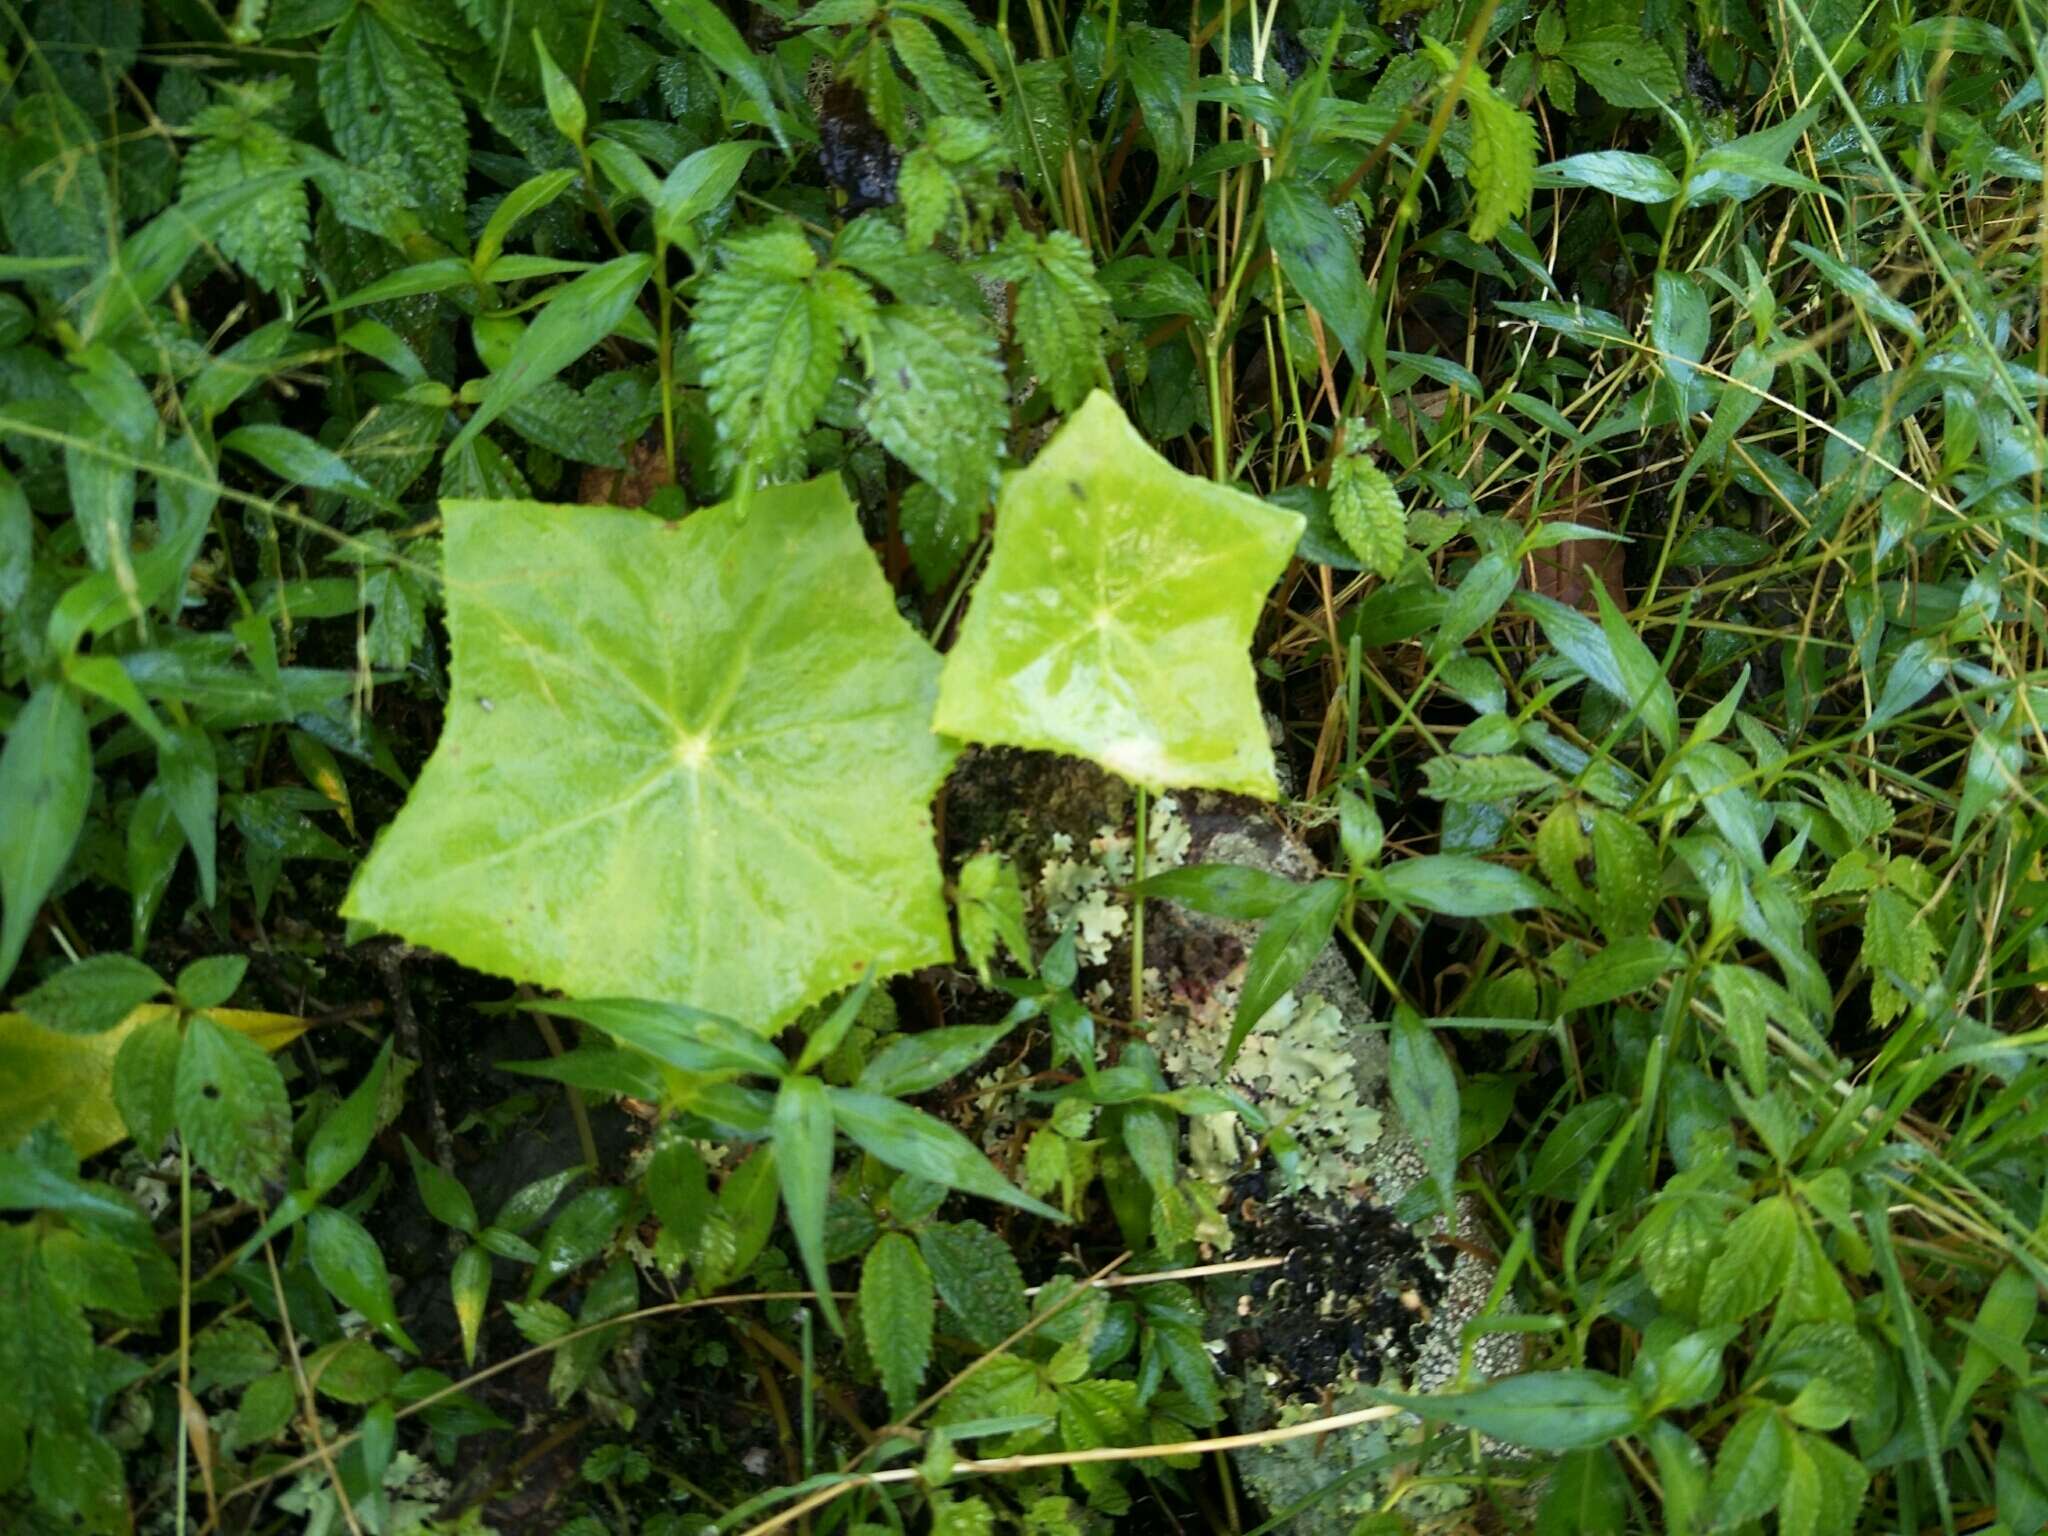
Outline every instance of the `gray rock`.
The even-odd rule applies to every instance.
[[[1271,1164],[1231,1114],[1194,1119],[1184,1155],[1195,1174],[1225,1188],[1232,1257],[1277,1256],[1281,1268],[1211,1283],[1210,1295],[1240,1427],[1252,1431],[1369,1407],[1371,1384],[1423,1392],[1515,1372],[1523,1362],[1516,1335],[1486,1334],[1465,1354],[1464,1326],[1485,1308],[1498,1270],[1493,1239],[1475,1202],[1461,1201],[1451,1231],[1422,1215],[1426,1167],[1388,1095],[1386,1032],[1368,1008],[1346,954],[1333,941],[1294,990],[1249,1033],[1227,1083],[1293,1136],[1300,1156],[1289,1173]],[[1080,937],[1083,994],[1109,1014],[1129,1010],[1130,911],[1120,889],[1132,876],[1130,792],[1089,764],[1031,753],[984,750],[963,763],[948,794],[948,841],[963,853],[990,846],[1013,857],[1044,937],[1071,923]],[[1215,1084],[1257,928],[1154,899],[1145,905],[1145,1021],[1168,1074],[1182,1085]],[[1307,1536],[1347,1532],[1417,1471],[1423,1425],[1408,1416],[1236,1453],[1239,1475],[1269,1512],[1307,1502],[1288,1528]],[[1159,797],[1151,807],[1148,868],[1224,861],[1304,882],[1320,873],[1308,847],[1272,808],[1238,797],[1196,792]],[[1463,1489],[1426,1482],[1399,1497],[1411,1514],[1462,1502]]]

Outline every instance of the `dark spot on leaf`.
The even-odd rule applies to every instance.
[[[1070,479],[1067,483],[1071,494],[1078,500],[1086,501],[1086,494],[1085,487],[1078,481]]]
[[[217,1084],[209,1083],[202,1088],[202,1096],[210,1101],[217,1100],[221,1097],[221,1091]]]

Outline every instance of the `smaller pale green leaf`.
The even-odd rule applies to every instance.
[[[536,27],[532,34],[532,42],[541,73],[544,100],[553,125],[569,142],[581,147],[588,125],[588,112],[577,88],[555,61],[546,47],[541,29]]]
[[[915,1243],[907,1235],[891,1232],[880,1237],[863,1262],[858,1297],[863,1330],[889,1400],[891,1413],[899,1416],[910,1410],[930,1360],[936,1311],[933,1277]]]
[[[834,1144],[833,1111],[824,1084],[812,1077],[792,1077],[784,1081],[776,1095],[772,1125],[778,1173],[785,1215],[823,1314],[836,1333],[842,1327],[825,1260],[825,1221],[830,1194]]]
[[[1790,243],[1814,265],[1817,271],[1848,298],[1909,336],[1915,343],[1924,342],[1925,338],[1917,317],[1909,306],[1887,293],[1869,273],[1852,266],[1805,242],[1795,240]]]
[[[1742,1322],[1768,1305],[1784,1287],[1800,1232],[1799,1216],[1787,1195],[1772,1195],[1742,1211],[1728,1227],[1720,1252],[1710,1265],[1700,1299],[1700,1322],[1711,1324]]]
[[[242,955],[217,955],[195,960],[181,969],[177,976],[174,989],[181,1006],[191,1010],[202,1011],[222,1006],[232,998],[247,972],[249,957]]]
[[[899,1036],[877,1052],[864,1068],[856,1084],[861,1090],[899,1099],[928,1091],[973,1066],[1013,1030],[1010,1022],[982,1026],[951,1026]]]
[[[174,1013],[167,1009],[161,1016],[147,1020],[127,1032],[113,1061],[110,1091],[131,1136],[145,1155],[154,1156],[175,1125],[174,1092],[181,1038]]]
[[[121,954],[94,955],[63,969],[18,1000],[21,1010],[42,1027],[70,1034],[100,1034],[117,1026],[138,1006],[157,997],[166,989],[163,979],[142,962]]]
[[[1535,119],[1491,86],[1476,70],[1466,78],[1465,99],[1471,136],[1466,175],[1475,190],[1469,235],[1477,242],[1491,241],[1510,222],[1526,213],[1533,193],[1538,144]]]
[[[1034,956],[1025,917],[1026,905],[1017,869],[1005,855],[986,851],[971,857],[962,864],[955,886],[956,911],[962,947],[985,985],[990,979],[990,966],[1001,946],[1028,974],[1034,970]]]
[[[1246,921],[1260,921],[1272,916],[1301,896],[1303,888],[1296,882],[1253,866],[1222,863],[1186,865],[1152,874],[1131,887],[1131,894],[1172,899],[1201,912]]]
[[[1178,472],[1154,451],[1108,396],[1097,391],[1065,424],[1028,469],[1009,478],[999,501],[994,551],[942,673],[934,728],[954,738],[1066,752],[1088,758],[1148,788],[1202,785],[1275,799],[1278,789],[1247,648],[1267,590],[1283,569],[1303,526],[1300,518],[1236,491]]]
[[[1660,664],[1618,608],[1602,583],[1593,583],[1593,591],[1599,607],[1601,627],[1626,692],[1625,700],[1637,711],[1659,743],[1668,751],[1676,746],[1679,719],[1674,691]]]
[[[1360,455],[1342,458],[1330,469],[1329,508],[1333,526],[1366,570],[1387,580],[1398,572],[1407,551],[1406,519],[1401,500],[1389,476]]]
[[[1957,1424],[1982,1386],[1996,1373],[2001,1358],[2023,1368],[2029,1359],[2025,1343],[2038,1311],[2038,1291],[2031,1277],[2015,1266],[2006,1266],[1993,1281],[1979,1307],[1969,1343],[1944,1416],[1944,1428]]]
[[[701,148],[679,161],[661,184],[654,211],[657,235],[665,242],[694,252],[696,245],[694,221],[717,208],[731,192],[753,154],[763,146],[759,142],[730,141]]]
[[[475,412],[450,445],[448,452],[457,452],[506,411],[604,340],[623,321],[653,269],[650,256],[627,254],[567,282],[553,294],[517,342],[505,364],[491,375]]]
[[[223,1028],[202,1013],[190,1020],[177,1064],[174,1101],[178,1129],[199,1165],[241,1198],[257,1204],[266,1203],[266,1183],[282,1174],[290,1140],[291,1120],[288,1096],[279,1069],[265,1052],[244,1035]]]
[[[663,22],[710,63],[739,84],[785,152],[789,147],[768,81],[757,57],[728,16],[711,0],[649,0]]]
[[[1476,756],[1445,756],[1432,759],[1424,764],[1426,786],[1422,792],[1431,798],[1453,803],[1480,804],[1503,801],[1557,787],[1556,777],[1528,759],[1514,754],[1484,754]]]
[[[1429,652],[1434,659],[1453,653],[1477,630],[1492,620],[1514,590],[1520,576],[1519,564],[1503,552],[1493,551],[1481,555],[1462,575],[1449,600]]]
[[[1793,1453],[1792,1434],[1775,1404],[1757,1403],[1738,1420],[1723,1440],[1716,1454],[1710,1489],[1717,1517],[1731,1527],[1759,1519],[1775,1507],[1786,1491]]]
[[[479,275],[488,270],[502,251],[504,243],[521,220],[551,203],[576,182],[575,172],[560,168],[532,177],[505,195],[493,210],[478,238],[471,264],[473,271]]]
[[[479,1234],[480,1226],[473,1200],[465,1186],[452,1175],[424,1157],[408,1137],[403,1138],[411,1168],[423,1202],[436,1219],[474,1238]]]

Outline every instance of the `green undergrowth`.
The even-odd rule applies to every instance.
[[[0,958],[0,1529],[11,1532],[599,1533],[1276,1531],[2036,1532],[2048,1528],[2047,810],[2044,806],[2043,8],[1850,4],[1025,0],[11,0],[0,5]],[[1400,1419],[1311,1439],[1300,1500],[1262,1509],[1243,1460],[1199,1442],[1317,1419],[1328,1384],[1244,1341],[1214,1275],[1271,1189],[1356,1197],[1308,1112],[1231,1076],[1288,1032],[1335,1063],[1369,1030],[1389,1081],[1346,1125],[1404,1124],[1422,1169],[1385,1224],[1469,1247],[1493,1276],[1441,1391],[1364,1383]],[[1246,925],[1243,954],[1211,947],[1224,1023],[1198,1074],[1145,1028],[1169,982],[1153,943],[1187,909]],[[1309,881],[1183,856],[1197,814],[1285,829],[1321,868]],[[1094,764],[1102,807],[1011,799],[1011,837],[971,823],[1027,752]],[[1331,942],[1359,981],[1363,1023],[1302,983]]]

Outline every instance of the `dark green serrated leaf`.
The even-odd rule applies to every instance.
[[[199,1165],[244,1200],[266,1204],[266,1185],[282,1175],[290,1140],[291,1114],[284,1082],[274,1061],[244,1034],[224,1029],[203,1013],[190,1019],[178,1058],[174,1090],[176,1125]]]
[[[930,1361],[936,1310],[933,1277],[915,1242],[903,1233],[886,1233],[870,1249],[861,1269],[858,1302],[864,1335],[889,1399],[891,1412],[899,1416],[909,1411]]]

